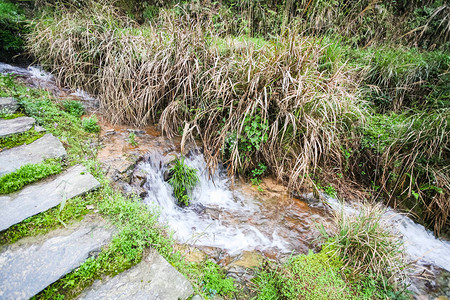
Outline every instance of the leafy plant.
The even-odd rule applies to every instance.
[[[231,296],[233,292],[236,292],[237,290],[234,285],[234,280],[231,278],[226,278],[225,273],[221,270],[219,266],[210,260],[209,260],[203,263],[203,268],[202,281],[203,281],[202,288],[207,296],[212,297],[218,295],[227,296]]]
[[[172,186],[174,190],[174,194],[179,203],[186,206],[190,205],[190,196],[192,191],[199,182],[199,178],[196,169],[188,166],[184,163],[185,157],[183,156],[180,158],[176,158],[173,165],[170,169],[171,176],[168,182]]]
[[[85,131],[92,133],[97,133],[100,131],[100,127],[98,124],[98,120],[96,116],[94,115],[91,116],[82,120],[82,125]]]
[[[34,128],[22,133],[0,138],[0,149],[8,149],[19,146],[25,144],[29,144],[42,137],[45,134],[42,132],[38,132],[34,130]]]
[[[6,54],[12,55],[23,50],[24,42],[24,35],[26,32],[25,20],[25,16],[21,9],[17,5],[7,1],[1,0],[0,3],[0,50],[2,59],[6,58],[2,56]]]
[[[83,105],[80,101],[72,100],[67,100],[62,103],[65,111],[74,116],[78,118],[80,118],[84,113],[84,109]]]
[[[136,140],[136,134],[134,132],[130,132],[128,136],[128,143],[132,145],[133,146],[137,146],[138,144],[138,142]]]

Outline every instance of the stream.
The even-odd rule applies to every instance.
[[[310,195],[305,195],[300,198],[293,197],[287,189],[270,178],[265,178],[261,185],[264,191],[261,192],[249,184],[238,180],[233,183],[221,166],[212,176],[208,174],[203,156],[200,151],[191,151],[184,162],[198,170],[200,182],[193,192],[191,206],[181,209],[176,203],[171,186],[164,179],[164,174],[167,170],[168,162],[177,154],[173,148],[168,150],[149,146],[153,141],[160,141],[161,137],[152,130],[148,130],[143,133],[142,140],[150,141],[144,146],[144,157],[135,168],[147,175],[143,188],[148,192],[144,200],[147,205],[160,211],[160,221],[166,223],[173,232],[175,239],[180,243],[189,245],[211,256],[224,266],[230,265],[250,253],[273,260],[280,261],[292,254],[307,253],[308,249],[314,248],[316,239],[319,235],[317,224],[323,224],[326,228],[332,219],[333,210],[344,209],[351,213],[358,213],[358,204],[342,204],[337,200],[326,196],[331,208],[325,205]],[[392,228],[402,236],[408,258],[416,262],[410,288],[417,299],[433,299],[440,296],[450,297],[450,242],[437,238],[428,230],[408,217],[391,209],[387,209],[385,216]],[[57,86],[52,75],[35,66],[24,68],[0,63],[0,74],[12,73],[29,86],[47,89],[57,97],[79,99],[89,108],[98,107],[95,98],[80,90],[75,91]],[[113,141],[121,139],[123,145],[128,133],[124,128],[118,129],[114,139],[105,140],[106,147],[114,148],[121,147]],[[243,264],[247,267],[257,267],[258,258],[254,264]]]

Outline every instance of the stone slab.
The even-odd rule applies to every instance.
[[[0,197],[0,232],[18,223],[27,218],[39,213],[47,210],[59,204],[65,199],[69,199],[80,195],[99,187],[100,183],[89,173],[86,170],[84,166],[79,165],[69,168],[69,169],[56,177],[28,186],[21,190],[12,194]]]
[[[0,152],[0,176],[13,172],[26,164],[36,164],[50,158],[61,158],[66,156],[66,152],[61,142],[51,134],[47,134],[30,144],[20,146]]]
[[[17,101],[14,98],[10,97],[0,97],[0,112],[12,114],[16,112],[19,107],[19,105]]]
[[[17,117],[19,118],[9,119],[0,119],[0,137],[5,137],[11,135],[25,132],[31,129],[35,123],[35,119],[30,117]]]
[[[140,300],[167,300],[186,299],[193,294],[193,289],[189,281],[163,258],[156,250],[151,249],[150,253],[142,262],[128,270],[112,278],[107,279],[103,281],[96,281],[93,286],[84,292],[78,299],[93,300],[107,299]]]
[[[83,221],[66,229],[56,230],[44,236],[39,237],[27,238],[5,248],[0,253],[0,299],[28,299],[38,293],[46,287],[73,270],[82,264],[93,253],[98,253],[102,246],[108,243],[111,238],[113,232],[113,228],[109,226],[99,217],[87,216]]]

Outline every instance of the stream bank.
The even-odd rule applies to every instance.
[[[164,180],[164,173],[171,158],[180,152],[180,139],[170,140],[164,137],[153,127],[144,130],[119,126],[113,126],[102,121],[102,130],[99,142],[103,147],[98,156],[109,176],[127,193],[136,193],[150,206],[158,205],[161,210],[161,221],[166,222],[175,232],[175,236],[190,259],[197,260],[210,257],[228,269],[229,275],[246,282],[252,278],[252,271],[247,271],[259,265],[263,259],[281,261],[292,254],[305,253],[314,246],[314,241],[318,233],[315,229],[315,224],[330,222],[331,210],[314,198],[306,195],[301,199],[292,196],[287,189],[270,178],[264,179],[262,185],[264,192],[260,192],[248,183],[237,181],[232,185],[222,168],[210,178],[200,151],[192,151],[187,160],[188,165],[197,168],[201,175],[201,184],[195,192],[192,208],[181,209],[176,206],[170,188]],[[404,230],[406,244],[414,242],[410,255],[430,257],[429,253],[437,254],[422,263],[425,268],[422,274],[430,278],[415,283],[417,298],[426,294],[435,296],[448,295],[448,268],[447,242],[438,240],[429,232],[405,217],[396,221]],[[37,75],[32,70],[20,73],[24,80],[35,80],[40,87],[52,89],[52,85],[58,89],[51,80],[51,76],[38,69]],[[74,92],[67,90],[62,96],[81,100],[87,104],[92,103],[91,112],[96,112],[94,98],[86,96],[82,91]],[[420,247],[438,244],[443,252],[434,253],[436,249]],[[130,143],[130,133],[135,135],[136,146]]]

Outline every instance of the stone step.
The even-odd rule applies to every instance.
[[[51,134],[47,134],[30,144],[20,146],[0,152],[0,176],[13,172],[23,166],[23,165],[40,163],[46,159],[53,158],[61,158],[66,156],[66,152],[61,142]]]
[[[30,117],[17,117],[19,118],[9,119],[0,119],[0,137],[5,137],[11,135],[25,132],[31,129],[35,123],[35,119]]]
[[[103,220],[98,217],[92,216],[87,216],[83,221],[68,228],[53,231],[44,236],[25,238],[14,244],[5,247],[0,253],[0,299],[28,299],[41,291],[46,287],[59,279],[79,266],[92,254],[98,253],[102,246],[106,245],[111,238],[113,232],[113,228],[107,225]]]
[[[10,97],[0,97],[0,112],[4,113],[13,114],[16,112],[19,107],[19,105],[17,101],[14,98]]]
[[[27,218],[47,210],[59,204],[65,199],[69,199],[81,195],[99,187],[100,183],[88,172],[84,166],[78,165],[70,168],[55,178],[50,178],[46,180],[27,186],[23,189],[15,193],[4,196],[0,196],[0,231],[5,230],[11,226],[20,222]]]
[[[159,300],[186,299],[192,295],[194,291],[189,281],[173,267],[155,250],[151,249],[150,254],[137,265],[126,271],[112,278],[109,278],[102,281],[96,281],[92,286],[82,293],[78,299],[93,300],[102,299],[145,300]]]

